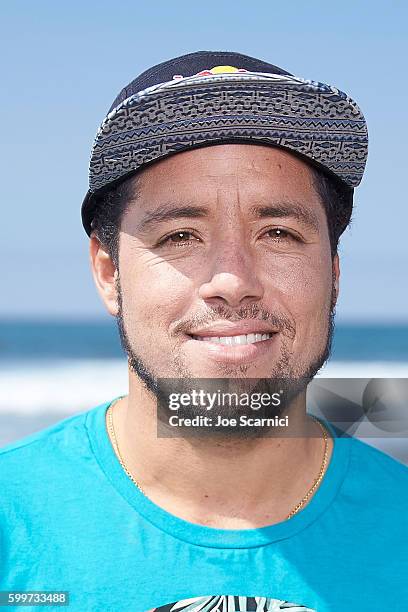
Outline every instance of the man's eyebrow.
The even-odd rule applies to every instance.
[[[320,230],[318,219],[314,212],[307,209],[299,203],[294,201],[266,205],[257,205],[250,208],[249,212],[253,217],[260,218],[292,217],[316,231]],[[143,232],[160,223],[181,218],[202,218],[210,216],[210,210],[206,207],[201,206],[164,204],[154,211],[147,212],[137,227],[137,232]]]
[[[319,221],[317,215],[311,210],[306,208],[300,203],[293,201],[288,201],[265,206],[259,205],[251,207],[250,212],[254,217],[261,218],[291,217],[296,219],[303,224],[318,232],[319,230]]]
[[[201,218],[209,215],[209,209],[205,207],[200,207],[188,205],[184,206],[171,205],[167,204],[161,206],[154,211],[148,212],[146,214],[137,227],[137,231],[142,232],[162,222],[185,217],[192,218]]]

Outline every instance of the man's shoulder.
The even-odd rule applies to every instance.
[[[8,484],[21,482],[33,477],[37,480],[48,470],[58,471],[59,461],[72,461],[73,457],[78,450],[87,443],[86,421],[92,414],[104,408],[108,403],[104,403],[85,411],[63,419],[46,428],[10,443],[0,448],[0,487]]]
[[[381,470],[382,474],[398,480],[401,479],[404,483],[408,482],[408,466],[403,463],[386,452],[378,448],[367,441],[356,438],[352,438],[352,454],[357,460],[369,463],[372,469],[377,471]]]
[[[408,503],[408,467],[390,455],[366,442],[355,438],[350,438],[350,468],[348,482],[349,492],[353,491],[353,496],[357,497],[367,507],[371,501],[376,505],[383,504],[388,514],[394,510],[399,513]]]

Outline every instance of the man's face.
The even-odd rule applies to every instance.
[[[212,146],[180,153],[156,163],[139,174],[137,193],[122,221],[119,246],[119,313],[112,308],[111,312],[119,316],[119,324],[131,362],[149,378],[166,377],[215,378],[226,377],[268,378],[313,376],[327,356],[333,298],[337,294],[338,260],[332,261],[326,215],[321,201],[315,191],[309,166],[298,158],[280,149],[246,144]],[[247,334],[268,334],[267,339]]]

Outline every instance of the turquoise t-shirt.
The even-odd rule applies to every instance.
[[[308,505],[290,520],[262,528],[239,530],[216,529],[188,522],[169,513],[152,502],[140,492],[123,470],[112,447],[105,424],[108,402],[0,449],[0,591],[69,591],[69,611],[76,612],[217,611],[222,612],[279,610],[328,612],[408,611],[408,468],[385,454],[352,437],[340,437],[337,430],[326,422],[335,438],[332,456],[324,479]],[[31,605],[3,609],[39,610]],[[61,609],[58,605],[44,609]]]

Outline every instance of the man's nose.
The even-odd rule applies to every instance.
[[[259,280],[253,256],[249,249],[240,242],[231,242],[227,244],[224,243],[214,250],[210,258],[207,272],[209,280],[201,285],[199,289],[199,297],[206,301],[221,300],[231,307],[241,306],[245,303],[261,300],[264,294],[263,286]]]

